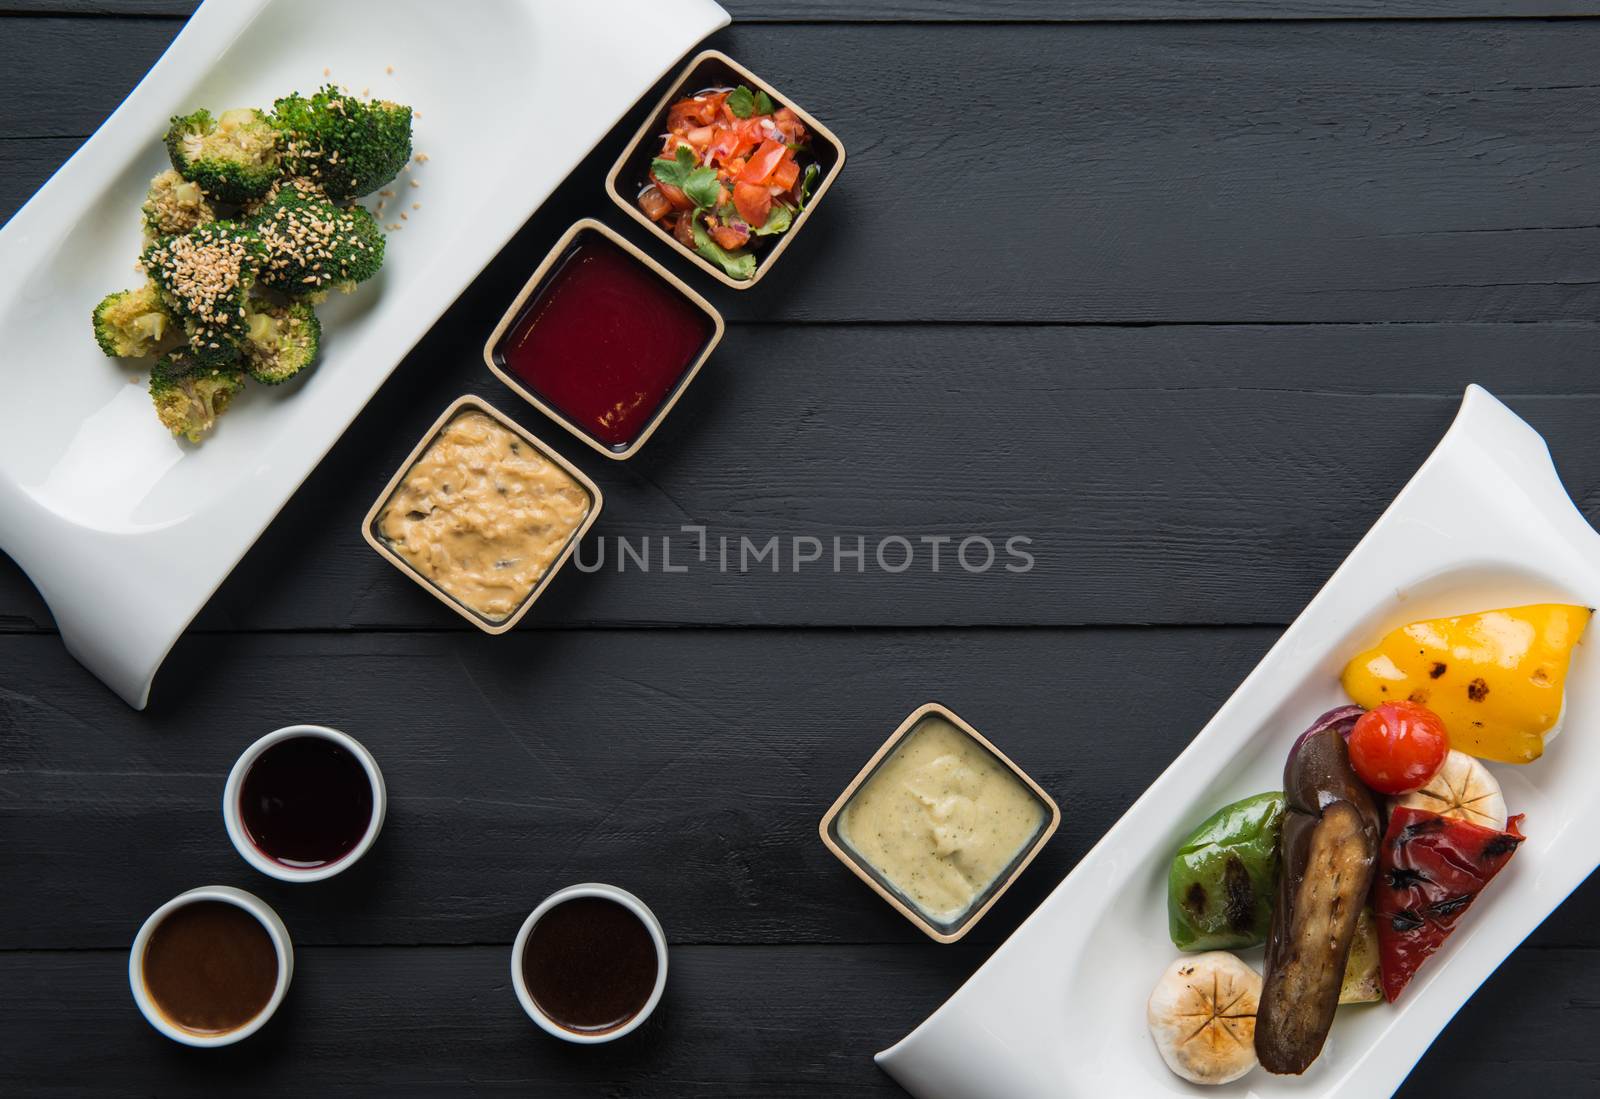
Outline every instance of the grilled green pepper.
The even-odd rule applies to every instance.
[[[1189,835],[1176,853],[1169,872],[1168,897],[1170,935],[1175,945],[1184,950],[1201,951],[1244,948],[1264,942],[1269,930],[1277,885],[1278,861],[1276,852],[1284,806],[1284,795],[1274,790],[1237,801],[1218,810]]]

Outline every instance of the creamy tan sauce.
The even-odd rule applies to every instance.
[[[857,791],[839,816],[839,836],[936,923],[949,923],[966,912],[1037,833],[1047,814],[1040,801],[1020,779],[966,733],[942,717],[930,716],[913,729],[880,767]]]
[[[377,531],[393,551],[442,591],[492,621],[502,621],[518,609],[556,561],[593,506],[589,492],[554,461],[481,411],[465,411],[449,422],[403,478],[377,518]]]

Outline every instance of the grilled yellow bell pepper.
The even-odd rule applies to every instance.
[[[1373,648],[1355,657],[1344,670],[1342,684],[1352,700],[1369,709],[1384,701],[1407,699],[1426,705],[1444,721],[1453,748],[1478,757],[1512,763],[1527,763],[1542,755],[1545,735],[1557,725],[1563,709],[1564,687],[1570,656],[1593,612],[1591,608],[1554,604],[1539,604],[1417,622],[1391,632]]]

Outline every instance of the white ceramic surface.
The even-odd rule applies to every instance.
[[[269,1021],[283,1001],[292,979],[294,958],[292,944],[286,927],[273,909],[252,893],[226,886],[208,886],[192,889],[173,898],[154,911],[141,927],[130,950],[129,971],[130,986],[137,1006],[148,1022],[159,1032],[175,1041],[192,1046],[206,1048],[231,1045],[252,1035]],[[278,964],[277,982],[266,1006],[255,1018],[240,1028],[221,1034],[197,1034],[176,1026],[161,1013],[148,993],[143,976],[143,959],[150,936],[161,921],[174,910],[188,904],[209,900],[234,904],[255,916],[267,931],[274,945]]]
[[[1368,1097],[1391,1094],[1456,1011],[1513,949],[1600,863],[1600,832],[1593,827],[1593,775],[1600,766],[1600,638],[1591,631],[1572,664],[1565,731],[1539,761],[1520,767],[1492,763],[1512,812],[1526,813],[1527,841],[1395,1004],[1341,1009],[1320,1060],[1302,1077],[1277,1077],[1257,1069],[1233,1084],[1205,1089],[1188,1085],[1166,1069],[1145,1029],[1145,1003],[1157,978],[1178,953],[1168,939],[1165,885],[1170,855],[1185,833],[1223,803],[1279,787],[1285,755],[1295,736],[1319,713],[1343,702],[1337,677],[1348,658],[1391,628],[1420,618],[1542,601],[1600,605],[1600,539],[1566,496],[1540,436],[1481,388],[1472,386],[1447,436],[1313,601],[1182,754],[979,971],[916,1031],[876,1059],[918,1099],[1056,1099],[1099,1096]],[[1245,956],[1260,968],[1260,949]]]
[[[549,1034],[566,1041],[578,1044],[599,1044],[616,1040],[632,1032],[644,1023],[656,1009],[664,992],[668,966],[668,949],[662,925],[652,911],[635,895],[618,887],[601,883],[585,883],[564,888],[550,895],[537,906],[523,923],[514,941],[510,959],[511,979],[518,1001],[530,1018]],[[656,980],[652,992],[642,1009],[623,1026],[601,1033],[584,1034],[564,1028],[540,1008],[527,988],[523,975],[523,957],[529,937],[534,927],[545,913],[560,903],[582,897],[596,897],[613,901],[629,909],[645,924],[655,946],[658,964]]]
[[[228,836],[239,854],[254,868],[267,875],[287,882],[308,882],[326,879],[342,872],[357,862],[372,846],[383,826],[387,808],[386,786],[380,769],[374,757],[361,743],[343,732],[329,727],[302,724],[280,728],[258,739],[243,752],[232,768],[226,781],[222,801],[223,818]],[[303,868],[289,866],[271,859],[252,843],[241,820],[240,799],[242,784],[251,767],[265,750],[282,741],[301,736],[319,737],[340,745],[358,760],[367,776],[372,792],[372,817],[365,832],[351,851],[338,860],[319,867]]]
[[[212,0],[202,5],[165,55],[104,125],[0,232],[0,328],[9,335],[0,368],[0,546],[26,571],[49,605],[69,651],[131,705],[143,708],[156,670],[185,626],[405,354],[589,150],[693,45],[728,19],[712,0],[479,0],[456,4],[421,0]],[[105,293],[136,284],[140,203],[149,179],[167,164],[160,140],[169,116],[200,106],[266,105],[292,88],[310,92],[330,67],[334,80],[414,105],[416,148],[431,158],[408,173],[421,187],[399,186],[410,218],[389,239],[387,262],[377,280],[325,306],[323,359],[309,377],[272,390],[253,386],[198,449],[173,439],[155,418],[141,376],[101,354],[91,336],[89,311]]]

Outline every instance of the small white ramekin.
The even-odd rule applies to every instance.
[[[619,1039],[641,1026],[655,1010],[664,992],[668,966],[668,949],[662,925],[652,911],[636,896],[616,886],[598,883],[586,883],[566,887],[545,898],[524,921],[515,939],[511,953],[511,980],[519,1002],[530,1018],[549,1034],[566,1041],[578,1044],[599,1044]],[[621,1026],[609,1031],[589,1034],[572,1031],[562,1026],[540,1009],[526,985],[523,973],[523,956],[533,928],[544,914],[559,903],[582,897],[595,897],[615,902],[627,908],[639,918],[648,930],[654,945],[658,964],[655,984],[647,1001],[637,1014]]]
[[[360,859],[372,845],[381,829],[385,818],[387,801],[384,779],[375,759],[365,747],[349,735],[333,728],[315,725],[294,725],[278,729],[262,737],[248,747],[235,763],[226,781],[222,802],[223,817],[228,835],[239,854],[254,868],[271,877],[288,882],[307,882],[326,879],[344,871]],[[301,736],[320,737],[338,744],[353,754],[365,771],[372,790],[372,816],[366,831],[354,847],[338,860],[316,868],[295,868],[275,861],[262,852],[250,839],[240,816],[240,797],[243,781],[250,768],[266,749],[284,740]]]
[[[189,890],[164,903],[150,915],[141,927],[132,945],[129,962],[129,979],[135,1003],[147,1021],[158,1031],[170,1039],[190,1046],[206,1048],[230,1045],[251,1036],[269,1021],[283,1000],[291,982],[294,959],[292,943],[286,927],[273,909],[253,894],[227,886],[207,886]],[[201,901],[215,901],[233,904],[254,916],[267,931],[276,952],[278,969],[276,985],[267,1004],[257,1016],[237,1029],[219,1034],[200,1034],[182,1029],[164,1016],[148,991],[143,974],[144,957],[150,938],[158,924],[176,909]]]

